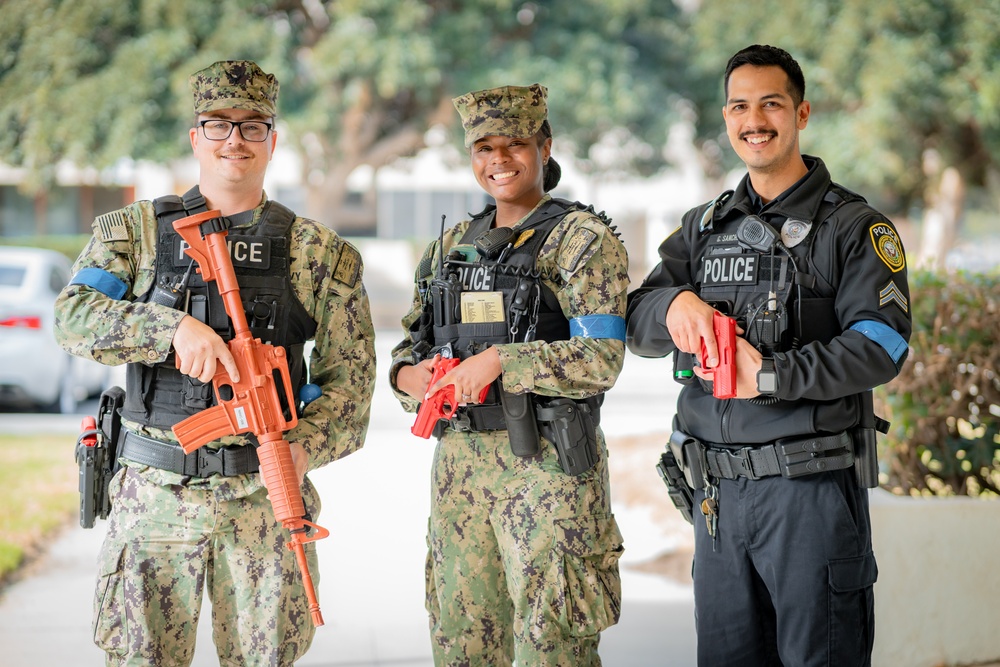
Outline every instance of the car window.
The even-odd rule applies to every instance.
[[[58,267],[53,267],[51,274],[50,273],[49,285],[52,292],[57,293],[61,291],[66,286],[69,281],[69,277],[67,273]]]
[[[18,287],[22,284],[26,272],[26,268],[21,266],[0,265],[0,286],[5,286]]]

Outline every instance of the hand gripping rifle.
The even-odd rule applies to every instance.
[[[260,444],[257,450],[261,471],[275,517],[291,534],[287,547],[295,552],[314,625],[320,626],[324,624],[306,559],[304,545],[329,536],[328,530],[308,521],[288,442],[282,434],[297,424],[298,419],[293,401],[293,390],[284,348],[262,343],[251,334],[240,296],[239,287],[227,245],[227,228],[219,210],[212,210],[174,221],[173,227],[189,246],[184,251],[200,265],[198,269],[206,283],[215,279],[234,329],[234,338],[227,343],[235,359],[240,381],[235,383],[221,364],[212,381],[218,404],[186,419],[173,426],[173,431],[185,453],[190,453],[205,444],[223,436],[251,432],[255,434]],[[310,528],[316,530],[314,535],[306,536]],[[281,385],[276,379],[280,375]]]

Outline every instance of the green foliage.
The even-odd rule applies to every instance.
[[[0,582],[17,568],[26,556],[40,549],[51,534],[71,518],[78,503],[76,484],[76,469],[73,460],[74,437],[70,436],[24,436],[0,435],[0,459],[5,463],[0,468],[0,505],[5,509],[0,515]]]
[[[51,234],[47,235],[8,237],[3,237],[1,244],[3,245],[44,248],[60,252],[72,261],[76,260],[89,240],[91,235],[80,234],[76,235],[58,235]]]
[[[882,414],[893,423],[882,458],[888,465],[888,488],[907,495],[997,495],[1000,491],[1000,311],[1000,274],[959,273],[950,275],[917,270],[909,275],[913,327],[909,355],[900,374],[891,383],[877,390],[876,395]]]
[[[941,154],[946,165],[956,166],[971,185],[983,185],[1000,164],[1000,78],[995,74],[1000,52],[1000,0],[892,0],[874,3],[863,0],[763,0],[737,13],[728,3],[706,0],[693,23],[699,47],[698,62],[714,62],[720,106],[722,98],[722,74],[726,58],[740,48],[757,42],[784,47],[798,60],[806,75],[808,100],[812,103],[812,117],[802,139],[802,151],[822,156],[837,179],[849,187],[890,200],[896,210],[906,211],[912,203],[919,205],[928,180],[923,168],[923,154],[931,148]],[[719,125],[711,115],[701,129],[702,136],[713,137]]]
[[[625,128],[650,148],[642,155],[624,155],[622,165],[651,168],[663,161],[659,153],[681,81],[686,43],[681,14],[672,3],[649,0],[556,0],[544,3],[497,0],[319,0],[307,3],[272,0],[72,0],[6,0],[0,36],[0,128],[0,151],[8,163],[28,168],[35,186],[52,181],[54,165],[63,159],[103,168],[126,156],[161,161],[185,155],[191,118],[187,76],[218,59],[252,58],[281,81],[280,112],[313,171],[384,163],[422,147],[423,134],[434,124],[459,127],[449,99],[472,89],[540,81],[551,89],[553,122],[557,138],[570,140],[586,155],[587,148],[612,129]]]

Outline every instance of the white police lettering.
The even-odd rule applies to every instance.
[[[234,262],[244,265],[251,264],[262,264],[265,259],[265,245],[263,241],[248,241],[227,239],[226,244],[229,249],[229,254],[233,259]],[[191,260],[184,252],[189,246],[186,241],[180,241],[177,245],[177,261],[185,263]]]
[[[461,268],[461,279],[464,289],[472,291],[493,291],[492,281],[493,275],[491,270],[484,266],[473,265]]]
[[[756,255],[740,255],[738,256],[724,256],[712,258],[706,258],[704,262],[704,272],[703,283],[708,284],[756,284]]]
[[[236,262],[246,262],[258,264],[262,262],[263,243],[259,242],[249,242],[241,240],[235,241],[229,240],[228,244],[231,255]]]

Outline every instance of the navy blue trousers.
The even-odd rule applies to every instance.
[[[754,481],[743,478],[719,481],[717,539],[713,542],[699,508],[704,492],[697,492],[694,512],[695,546],[693,573],[699,667],[869,667],[874,635],[874,609],[873,586],[878,573],[872,549],[867,489],[857,488],[851,468],[793,479],[772,477]]]

